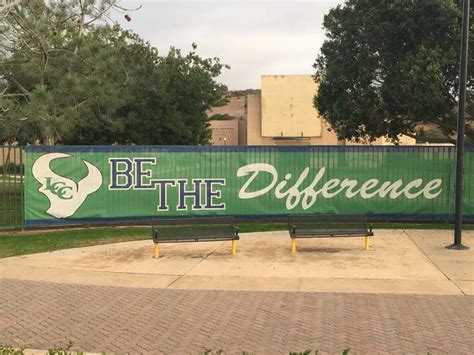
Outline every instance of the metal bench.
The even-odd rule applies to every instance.
[[[159,250],[158,243],[194,242],[217,241],[232,240],[232,254],[236,255],[236,241],[239,240],[238,229],[235,225],[233,217],[195,217],[193,218],[182,218],[162,219],[154,221],[152,225],[152,239],[154,243],[154,257],[159,259]]]
[[[306,215],[288,215],[288,228],[292,243],[292,252],[296,252],[296,238],[317,238],[340,237],[365,237],[365,250],[368,250],[369,246],[368,236],[373,236],[372,228],[371,224],[367,229],[367,219],[366,215],[347,215],[325,214],[310,214]]]

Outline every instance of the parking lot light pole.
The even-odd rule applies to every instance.
[[[465,111],[466,91],[467,71],[469,23],[470,7],[470,0],[464,0],[463,5],[463,14],[461,44],[459,88],[458,118],[457,129],[456,160],[456,186],[455,209],[455,224],[454,243],[446,247],[447,249],[461,250],[465,250],[469,248],[462,244],[462,205],[463,183],[463,161],[464,147],[465,125]]]

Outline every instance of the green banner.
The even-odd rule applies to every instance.
[[[454,150],[446,147],[303,147],[102,147],[27,147],[25,186],[25,223],[31,225],[126,219],[216,215],[253,216],[282,215],[297,213],[339,213],[343,214],[366,213],[371,215],[444,216],[453,214],[454,172]],[[468,151],[466,161],[467,188],[464,214],[474,215],[474,207],[471,181],[473,177],[472,164],[472,153]]]

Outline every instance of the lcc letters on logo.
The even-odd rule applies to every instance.
[[[68,186],[63,182],[62,181],[52,182],[52,177],[48,177],[44,180],[46,180],[46,188],[44,188],[57,196],[57,197],[61,199],[66,200],[72,199],[73,196],[72,196],[71,192],[73,188],[72,186]]]
[[[50,203],[50,207],[45,211],[50,215],[57,218],[66,218],[72,216],[84,202],[87,196],[97,191],[102,184],[103,179],[100,171],[94,165],[87,161],[81,160],[86,166],[88,170],[88,175],[77,183],[75,181],[59,175],[52,171],[50,164],[52,160],[69,158],[70,155],[62,153],[49,153],[38,158],[33,165],[32,170],[33,176],[41,185],[38,191],[44,194],[48,199]]]

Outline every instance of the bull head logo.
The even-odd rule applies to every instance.
[[[88,195],[92,194],[100,188],[103,180],[101,173],[96,167],[87,161],[82,160],[88,169],[88,175],[77,183],[70,179],[61,176],[53,172],[50,167],[50,162],[55,159],[70,157],[70,155],[62,153],[50,153],[42,156],[36,160],[32,168],[32,172],[34,177],[41,185],[39,192],[43,193],[49,200],[50,206],[46,213],[57,218],[66,218],[72,216],[84,202]]]

